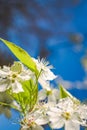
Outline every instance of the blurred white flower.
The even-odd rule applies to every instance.
[[[0,90],[1,92],[5,91],[10,88],[11,88],[14,93],[24,92],[23,91],[23,90],[21,82],[27,80],[28,80],[32,77],[33,73],[28,69],[25,68],[21,62],[14,62],[14,63],[11,67],[3,66],[2,70],[1,68],[0,71]]]
[[[53,102],[56,103],[58,101],[59,97],[59,90],[57,88],[53,88],[51,86],[49,90],[43,89],[41,89],[38,93],[38,100],[45,100],[47,98],[48,103],[49,102]]]
[[[44,130],[44,128],[42,126],[36,125],[34,126],[33,126],[29,128],[25,127],[27,126],[23,127],[25,126],[21,127],[21,129],[19,130]]]
[[[58,129],[64,126],[65,128],[65,130],[80,130],[80,126],[79,123],[78,123],[74,121],[79,119],[78,118],[75,114],[76,106],[78,105],[74,104],[74,102],[69,98],[63,98],[65,99],[60,99],[59,103],[54,106],[56,107],[50,107],[50,109],[47,113],[49,117],[49,119],[51,123],[50,124],[52,128],[57,129]]]
[[[42,126],[40,125],[44,125],[48,123],[49,121],[49,120],[46,114],[48,107],[47,105],[42,103],[39,103],[35,106],[34,110],[26,114],[26,116],[23,116],[25,117],[21,120],[20,125],[21,123],[21,130],[32,130],[30,129],[35,130],[44,130]]]
[[[49,65],[49,62],[46,62],[45,59],[42,58],[41,61],[38,57],[38,59],[32,58],[33,60],[36,64],[38,70],[40,74],[40,75],[38,80],[42,87],[46,89],[49,89],[49,82],[47,82],[54,79],[58,76],[55,76],[51,70],[49,70],[53,68],[53,66]]]
[[[76,114],[78,116],[78,120],[77,121],[80,125],[85,126],[87,127],[87,105],[83,104],[81,104],[77,107]]]

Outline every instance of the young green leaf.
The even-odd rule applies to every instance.
[[[37,101],[38,92],[38,88],[37,84],[35,84],[33,80],[29,80],[22,82],[22,86],[24,90],[24,92],[16,93],[12,93],[12,95],[13,99],[17,101],[21,108],[23,114],[24,114],[28,111],[31,111],[34,107]]]
[[[36,73],[38,73],[35,62],[34,62],[29,54],[23,49],[13,43],[8,41],[1,38],[0,39],[12,52],[19,60],[33,71]]]
[[[64,98],[69,97],[76,103],[79,104],[80,102],[78,99],[73,96],[61,85],[59,85],[60,91],[60,98]]]
[[[60,91],[60,98],[64,98],[72,96],[71,95],[61,84],[59,85]]]
[[[31,111],[35,105],[37,101],[38,93],[38,83],[34,83],[36,82],[34,81],[31,79],[32,80],[28,80],[24,82],[23,83],[23,89],[27,91],[29,95],[28,102],[27,103],[29,106],[29,111]],[[27,95],[27,97],[28,97],[28,96]]]

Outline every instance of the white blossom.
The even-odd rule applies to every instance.
[[[79,130],[80,128],[80,127],[79,123],[78,123],[74,121],[79,119],[78,118],[75,114],[76,108],[77,105],[75,104],[74,103],[70,98],[63,98],[65,99],[60,99],[59,103],[56,105],[54,106],[56,107],[50,107],[50,109],[47,113],[49,117],[49,119],[51,123],[50,124],[52,128],[57,129],[62,128],[64,125],[65,129],[66,130]]]
[[[59,90],[57,88],[53,88],[51,86],[49,90],[45,89],[41,89],[38,93],[38,100],[45,100],[47,97],[48,102],[52,102],[56,103],[58,101],[59,97]]]
[[[25,127],[27,126],[22,126],[20,130],[44,130],[44,128],[42,126],[36,125],[34,126],[33,126],[29,128]]]
[[[49,82],[48,81],[55,79],[57,76],[56,77],[53,73],[50,69],[54,68],[50,65],[49,66],[49,62],[46,62],[45,59],[41,59],[41,61],[38,57],[38,59],[32,58],[33,60],[36,64],[38,70],[40,74],[40,75],[38,80],[42,87],[46,89],[49,89]]]
[[[78,116],[78,120],[75,120],[76,123],[77,121],[80,125],[85,126],[87,127],[87,105],[83,104],[80,104],[77,108],[76,113],[74,113]]]
[[[20,125],[21,123],[21,130],[44,130],[42,126],[40,125],[44,125],[48,123],[49,121],[49,120],[46,114],[47,113],[48,105],[44,103],[39,103],[35,106],[34,110],[26,114],[26,116],[23,116],[25,117],[21,120]]]
[[[32,76],[33,75],[31,71],[30,70],[25,68],[21,62],[14,62],[14,63],[11,67],[3,66],[4,67],[0,69],[0,90],[1,92],[5,91],[10,88],[11,88],[14,93],[24,92],[23,91],[23,90],[21,82],[27,80],[29,80]]]

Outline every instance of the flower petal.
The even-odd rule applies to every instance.
[[[8,90],[10,86],[9,85],[10,81],[9,83],[9,80],[5,79],[4,81],[4,79],[0,81],[0,92],[3,92],[7,90],[7,88]]]
[[[39,117],[35,122],[39,125],[44,125],[48,123],[49,121],[47,117],[45,116],[43,117]]]
[[[15,93],[23,92],[24,91],[22,87],[21,83],[18,82],[18,81],[14,81],[16,82],[12,83],[12,91]]]
[[[43,88],[47,90],[50,90],[49,82],[45,80],[44,80],[40,77],[39,76],[39,80],[38,80],[40,84],[42,87]]]
[[[53,72],[51,72],[48,68],[46,71],[42,73],[42,76],[44,80],[53,80],[58,77],[54,75]]]
[[[62,121],[61,119],[56,121],[55,121],[51,123],[50,124],[53,129],[58,129],[63,127],[64,125],[63,119]],[[70,128],[69,130],[71,130]]]
[[[41,126],[37,125],[34,127],[31,128],[33,129],[27,129],[30,130],[43,130],[45,129]]]
[[[44,100],[46,97],[46,90],[45,89],[41,89],[38,93],[38,96],[39,100]]]
[[[80,125],[78,123],[74,123],[71,121],[66,121],[65,126],[65,130],[80,130]]]

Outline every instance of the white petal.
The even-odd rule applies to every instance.
[[[55,117],[55,116],[54,112],[49,111],[46,113],[50,116]]]
[[[56,120],[53,124],[53,122],[50,124],[52,128],[57,129],[61,128],[65,125],[64,124],[63,120],[59,119],[61,120],[57,120],[57,123]],[[71,129],[70,128],[70,130],[71,130]]]
[[[58,77],[54,75],[53,72],[51,72],[48,68],[46,71],[42,73],[42,76],[44,80],[53,80]]]
[[[28,80],[31,78],[31,77],[27,75],[23,76],[24,75],[20,76],[22,75],[18,76],[19,79],[23,81]]]
[[[39,80],[38,80],[40,84],[42,87],[43,88],[47,90],[50,90],[49,82],[45,80],[44,80],[40,77],[39,76]]]
[[[14,81],[16,82],[12,83],[12,91],[15,93],[23,92],[24,91],[22,87],[21,83],[18,82],[18,81]]]
[[[7,88],[8,90],[10,86],[9,85],[9,80],[6,79],[5,81],[4,79],[0,81],[0,92],[3,92],[7,90]]]
[[[0,70],[0,75],[3,79],[4,78],[8,76],[8,72],[6,72],[2,70]]]
[[[64,120],[62,117],[58,116],[53,117],[49,116],[49,121],[53,123],[58,122],[60,120],[64,121],[62,120]]]
[[[48,98],[48,102],[55,102],[56,104],[56,100],[55,95],[51,94],[53,95],[49,95]]]
[[[48,123],[49,121],[47,117],[39,117],[35,122],[39,125],[44,125]]]
[[[56,103],[56,102],[59,98],[59,90],[57,89],[52,89],[52,95],[51,93],[48,97],[48,102],[52,102]]]
[[[46,97],[46,90],[45,89],[41,89],[38,94],[39,101],[40,100],[44,100]]]
[[[41,126],[37,125],[34,127],[31,128],[33,129],[27,129],[30,130],[43,130],[45,129]]]
[[[71,121],[66,121],[65,124],[65,130],[80,130],[80,125],[78,123],[74,123]]]
[[[78,116],[80,120],[77,119],[78,123],[83,126],[86,126],[87,128],[87,105],[83,104],[81,104],[78,106],[77,113],[77,118]]]
[[[19,76],[18,74],[18,78],[21,80],[30,80],[28,79],[32,78],[33,72],[31,75],[30,71],[28,74],[28,71],[23,71],[25,72],[21,72]]]
[[[4,65],[2,70],[6,72],[9,72],[10,71],[10,67]]]
[[[59,99],[59,90],[58,89],[54,89],[52,90],[53,94],[54,96],[55,94],[56,99]]]
[[[50,69],[50,66],[46,66],[48,65],[48,61],[46,64],[45,60],[41,59],[41,61],[39,60],[40,61],[36,60],[38,59],[32,58],[36,64],[37,68],[39,71],[43,70],[40,76],[42,78],[44,79],[42,80],[52,80],[56,78],[57,76],[56,77]],[[44,65],[44,63],[45,63],[45,64]]]
[[[57,114],[57,113],[62,112],[59,108],[55,107],[50,107],[50,110],[53,112]]]

